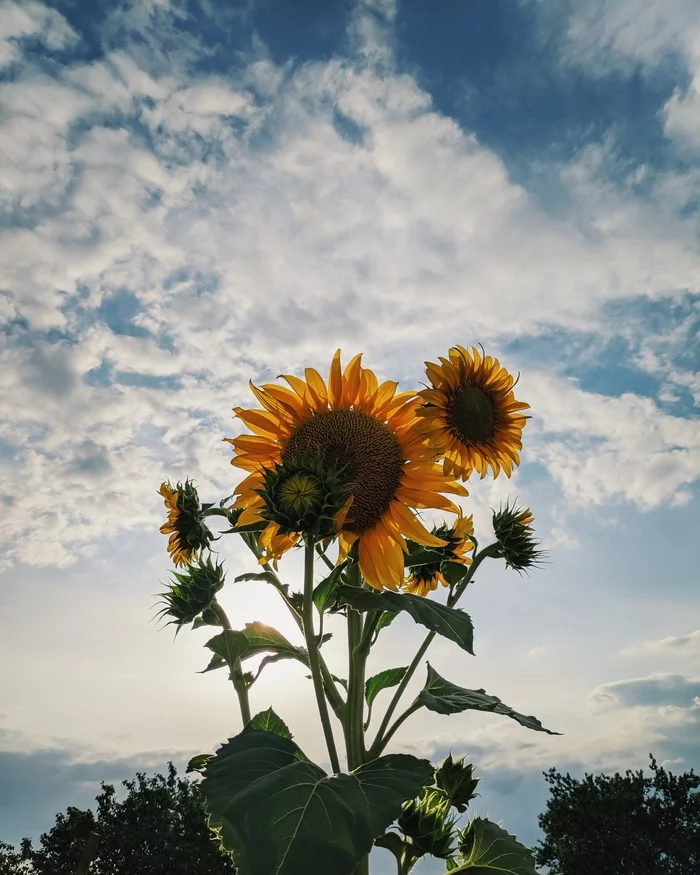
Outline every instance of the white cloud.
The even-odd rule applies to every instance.
[[[248,398],[247,380],[314,363],[324,370],[335,346],[365,349],[372,365],[415,386],[421,376],[418,362],[457,342],[518,336],[550,326],[599,326],[601,305],[610,298],[677,295],[698,288],[697,225],[670,196],[649,203],[628,186],[605,182],[612,151],[603,145],[556,169],[576,206],[565,220],[550,217],[512,180],[500,158],[432,105],[429,93],[394,67],[386,16],[358,11],[353,20],[379,29],[355,32],[355,46],[385,46],[382,52],[282,69],[261,52],[228,77],[189,73],[188,63],[202,48],[180,34],[180,48],[165,65],[157,40],[173,39],[163,19],[167,6],[133,6],[125,25],[142,28],[150,56],[128,39],[113,47],[102,61],[67,66],[52,80],[29,64],[0,90],[5,109],[0,139],[8,207],[23,216],[23,226],[7,232],[0,244],[1,314],[29,322],[28,332],[16,326],[3,355],[2,379],[9,403],[3,432],[16,446],[3,491],[17,497],[11,520],[12,556],[28,562],[69,562],[79,544],[151,518],[159,477],[188,473],[214,489],[231,480],[220,438],[234,430],[230,408]],[[660,413],[653,402],[632,396],[608,400],[547,376],[533,374],[522,384],[541,422],[525,431],[535,456],[546,464],[569,502],[599,503],[620,497],[647,507],[683,500],[682,487],[697,476],[697,433],[692,423]],[[134,321],[149,337],[118,336],[96,319],[97,307],[126,288],[141,306]],[[171,378],[171,389],[153,391],[139,385],[102,386],[87,375],[100,368],[156,381]],[[477,517],[515,486],[499,482],[475,501]],[[86,455],[108,461],[93,464],[91,484],[75,480]],[[49,476],[56,497],[47,511],[45,492]],[[54,329],[71,338],[50,341],[41,334]],[[122,121],[130,112],[140,120],[140,130]],[[109,492],[108,502],[95,497],[96,483]],[[355,134],[346,136],[334,112]],[[35,535],[28,521],[43,521]],[[78,449],[88,436],[94,449]]]
[[[21,59],[20,41],[27,38],[38,40],[49,50],[53,51],[66,48],[77,40],[78,36],[65,18],[56,10],[49,8],[37,0],[25,0],[21,4],[10,0],[3,0],[0,10],[0,66],[6,66]]]
[[[642,642],[625,647],[621,652],[626,656],[637,656],[649,654],[656,654],[676,656],[682,656],[690,654],[700,653],[700,628],[686,635],[674,636],[669,636],[659,639]]]
[[[597,687],[591,694],[592,701],[600,705],[613,705],[625,707],[647,707],[681,709],[686,709],[695,705],[695,701],[700,695],[700,677],[689,678],[679,674],[665,673],[653,673],[644,677],[605,683]]]
[[[700,467],[700,422],[664,413],[652,399],[629,394],[618,397],[607,397],[581,390],[575,382],[562,380],[543,373],[530,374],[523,377],[522,386],[536,413],[540,430],[536,453],[568,496],[580,504],[599,505],[619,499],[633,502],[643,509],[649,509],[668,502],[682,504],[686,493],[683,488],[695,481]]]

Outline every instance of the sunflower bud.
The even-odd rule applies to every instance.
[[[453,852],[452,843],[454,839],[455,816],[450,814],[451,804],[446,794],[440,789],[428,787],[424,789],[421,797],[405,803],[397,824],[406,836],[410,838],[418,855],[430,854],[435,857],[448,858]]]
[[[167,549],[175,565],[180,566],[187,564],[209,545],[214,536],[204,522],[203,509],[200,503],[198,493],[191,481],[186,480],[184,485],[179,481],[174,489],[167,481],[162,483],[159,492],[163,497],[165,505],[168,510],[168,520],[160,529],[161,533],[170,535]]]
[[[170,617],[168,624],[176,624],[178,631],[183,626],[195,620],[200,614],[206,623],[211,623],[216,619],[212,607],[216,594],[224,586],[225,574],[221,565],[212,563],[210,556],[205,560],[200,558],[197,565],[189,565],[184,573],[173,572],[174,580],[166,591],[160,594],[163,607],[159,613],[160,617]]]
[[[411,570],[403,586],[404,590],[413,594],[424,596],[436,589],[439,583],[445,586],[455,585],[467,572],[467,566],[471,564],[472,558],[468,554],[474,549],[473,534],[473,518],[460,515],[452,526],[444,525],[431,531],[433,535],[447,542],[444,546],[427,548],[409,541],[405,565]]]
[[[321,458],[302,453],[290,459],[285,459],[273,469],[267,469],[263,472],[264,486],[258,493],[265,502],[259,513],[265,519],[277,525],[276,534],[283,535],[303,534],[319,539],[331,536],[337,532],[339,519],[347,505],[348,494],[338,471],[325,466]]]
[[[505,560],[506,566],[519,571],[539,565],[546,552],[537,549],[539,542],[533,537],[534,531],[533,525],[534,518],[529,508],[511,507],[507,502],[504,508],[502,505],[498,512],[493,514],[493,524],[495,533],[499,543],[500,554]]]
[[[475,791],[480,779],[473,777],[474,764],[464,764],[464,757],[454,762],[450,754],[435,773],[435,783],[446,795],[454,807],[461,813],[465,812],[470,801],[477,795]]]

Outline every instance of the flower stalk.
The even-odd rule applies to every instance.
[[[310,537],[305,543],[305,554],[303,608],[302,615],[303,627],[312,679],[323,732],[333,772],[337,775],[341,770],[326,700],[326,691],[321,671],[317,641],[314,630],[313,612],[314,608],[313,599],[314,543]]]

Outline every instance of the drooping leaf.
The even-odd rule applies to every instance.
[[[268,732],[248,729],[226,743],[207,764],[201,785],[210,815],[210,825],[221,830],[223,844],[234,852],[237,865],[247,875],[307,875],[311,870],[335,875],[351,875],[360,859],[370,851],[374,838],[382,833],[397,817],[404,801],[417,795],[434,772],[429,762],[407,755],[387,755],[362,766],[353,773],[328,776],[319,766],[304,760],[300,750],[292,741]]]
[[[504,829],[490,820],[477,817],[460,833],[460,851],[464,862],[452,871],[455,875],[468,872],[472,875],[537,875],[534,858],[532,852]]]
[[[278,716],[272,707],[253,716],[246,726],[247,729],[254,729],[263,730],[274,733],[277,735],[291,740],[293,736],[286,723]]]
[[[331,573],[316,586],[313,592],[313,601],[319,613],[323,613],[325,610],[334,607],[337,591],[342,581],[342,575],[345,569],[345,563],[342,564],[333,569]]]
[[[338,599],[363,612],[372,611],[389,611],[395,614],[400,611],[405,611],[418,623],[457,643],[461,648],[473,655],[473,626],[469,615],[459,609],[448,607],[426,598],[407,593],[398,593],[387,590],[380,592],[373,592],[355,587],[341,586],[338,593]]]
[[[365,701],[369,707],[378,693],[385,688],[396,686],[402,681],[408,667],[398,667],[385,670],[367,679],[365,685]]]
[[[209,759],[211,758],[212,754],[200,754],[191,758],[188,763],[186,770],[186,773],[195,772],[201,772]]]
[[[428,663],[428,672],[425,686],[418,695],[418,700],[427,708],[438,713],[450,715],[468,710],[475,710],[505,715],[527,728],[553,735],[561,734],[545,728],[537,718],[521,714],[503,703],[499,698],[485,693],[483,689],[473,690],[459,687],[446,680]]]

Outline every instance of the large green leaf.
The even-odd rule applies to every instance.
[[[385,670],[367,679],[365,685],[365,698],[368,706],[371,706],[374,699],[380,691],[388,687],[397,686],[403,679],[408,667],[398,667]]]
[[[418,695],[418,701],[430,710],[443,714],[454,714],[469,710],[475,710],[500,714],[510,717],[523,726],[530,729],[553,735],[562,734],[546,729],[536,717],[521,714],[503,703],[499,698],[485,693],[484,689],[474,690],[459,687],[446,680],[428,663],[428,672],[425,686]]]
[[[350,605],[361,612],[376,611],[389,611],[395,614],[400,611],[407,611],[415,621],[453,641],[473,656],[473,626],[469,615],[459,609],[451,608],[426,598],[406,593],[398,593],[387,590],[380,592],[373,592],[357,587],[341,586],[338,593],[338,599]]]
[[[468,872],[472,875],[537,875],[533,853],[504,829],[491,821],[477,817],[460,833],[460,849],[464,863],[451,870],[453,874]]]
[[[257,621],[245,625],[243,630],[225,630],[208,641],[205,646],[214,652],[214,656],[204,672],[210,671],[227,665],[232,666],[236,659],[245,659],[263,653],[273,653],[275,660],[291,658],[296,659],[304,664],[308,664],[308,657],[304,649],[293,645],[278,630]]]
[[[291,740],[293,736],[287,724],[278,715],[271,707],[265,711],[260,712],[253,716],[246,726],[247,729],[252,730],[252,729],[263,730],[277,734],[277,735]]]
[[[236,864],[243,875],[308,875],[309,871],[351,875],[360,859],[371,850],[372,842],[398,817],[403,802],[418,795],[422,786],[432,778],[433,768],[429,762],[407,755],[387,755],[362,766],[351,774],[327,775],[319,766],[304,760],[302,753],[292,741],[262,730],[246,730],[229,740],[206,765],[201,787],[207,802],[211,826],[220,830],[224,845],[234,852]]]

